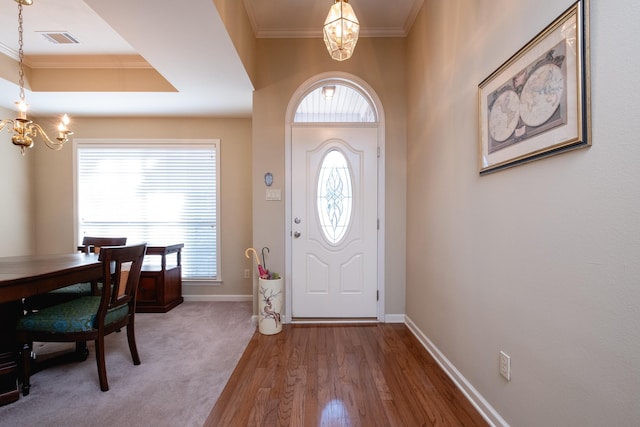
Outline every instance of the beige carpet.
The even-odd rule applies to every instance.
[[[185,302],[166,314],[136,314],[136,337],[142,364],[135,367],[131,360],[125,333],[115,333],[106,337],[106,364],[110,389],[107,393],[100,391],[92,342],[89,358],[84,362],[58,366],[35,374],[31,379],[31,393],[14,403],[0,407],[0,426],[38,426],[44,427],[91,426],[101,427],[140,426],[165,427],[202,426],[256,328],[251,323],[251,302]],[[48,351],[57,344],[45,344]]]

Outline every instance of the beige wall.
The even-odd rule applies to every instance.
[[[0,76],[1,78],[14,83],[17,85],[19,82],[19,77],[16,71],[18,64],[17,60],[5,55],[0,55]]]
[[[221,270],[223,282],[218,286],[191,285],[185,281],[183,295],[252,295],[251,280],[243,278],[243,270],[252,266],[244,256],[244,249],[251,244],[251,119],[194,119],[160,118],[156,119],[128,118],[75,118],[73,124],[75,138],[124,138],[147,139],[159,138],[170,139],[180,138],[191,139],[221,138],[220,161],[220,208]],[[35,156],[35,195],[37,202],[35,215],[36,237],[35,242],[38,253],[52,253],[72,251],[77,243],[75,235],[73,183],[73,148],[67,145],[60,151],[54,152],[39,146],[29,154]]]
[[[481,177],[477,168],[477,85],[573,2],[569,0],[543,0],[535,2],[515,2],[511,0],[426,0],[408,41],[409,73],[408,171],[407,316],[508,423],[515,426],[636,426],[640,419],[640,285],[640,186],[639,104],[635,98],[640,58],[635,47],[639,34],[640,5],[632,0],[613,2],[592,1],[591,23],[593,146]],[[512,358],[513,381],[507,383],[498,373],[498,351],[505,350]]]
[[[385,314],[404,314],[404,289],[405,267],[404,263],[405,227],[406,104],[405,59],[405,39],[386,38],[381,39],[361,39],[352,58],[343,62],[336,62],[330,58],[321,39],[258,39],[258,61],[259,65],[254,96],[253,136],[253,241],[256,248],[269,246],[273,268],[283,273],[285,266],[285,199],[280,202],[265,201],[263,177],[268,170],[274,174],[274,188],[285,189],[285,114],[289,101],[301,84],[317,74],[333,71],[349,73],[357,76],[369,84],[380,98],[386,117],[386,181],[383,188],[386,193],[386,243],[385,276]]]
[[[236,0],[214,0],[214,3],[237,52],[244,66],[250,80],[255,83],[256,69],[256,41],[251,24],[244,8],[244,3]]]
[[[13,145],[7,127],[0,132],[0,198],[2,205],[0,212],[0,256],[28,255],[34,251],[34,238],[33,211],[34,201],[31,189],[33,183],[31,172],[33,165],[33,156],[26,155],[22,156],[19,148]],[[0,119],[14,118],[17,113],[0,107]]]

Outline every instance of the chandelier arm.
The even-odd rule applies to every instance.
[[[5,119],[1,121],[0,122],[0,131],[2,131],[6,125],[11,124],[13,124],[13,120],[11,119]]]
[[[66,135],[63,140],[59,141],[55,141],[51,140],[41,126],[36,123],[32,123],[29,127],[28,132],[30,132],[31,136],[35,138],[35,137],[40,136],[44,140],[46,145],[51,149],[56,150],[60,150],[64,144],[67,140]]]

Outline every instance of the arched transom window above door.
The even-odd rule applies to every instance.
[[[295,113],[294,118],[294,123],[375,123],[377,120],[377,116],[371,102],[358,90],[350,86],[336,82],[327,82],[309,92],[302,100],[298,106]]]

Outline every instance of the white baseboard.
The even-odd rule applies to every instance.
[[[405,316],[405,323],[411,331],[456,385],[490,425],[496,426],[508,427],[509,425],[499,414],[456,368],[415,324],[408,316]]]
[[[192,302],[196,301],[203,302],[249,302],[253,301],[253,295],[183,295],[184,301],[188,301]]]
[[[385,314],[384,317],[384,322],[387,323],[405,323],[405,315],[403,314]]]

